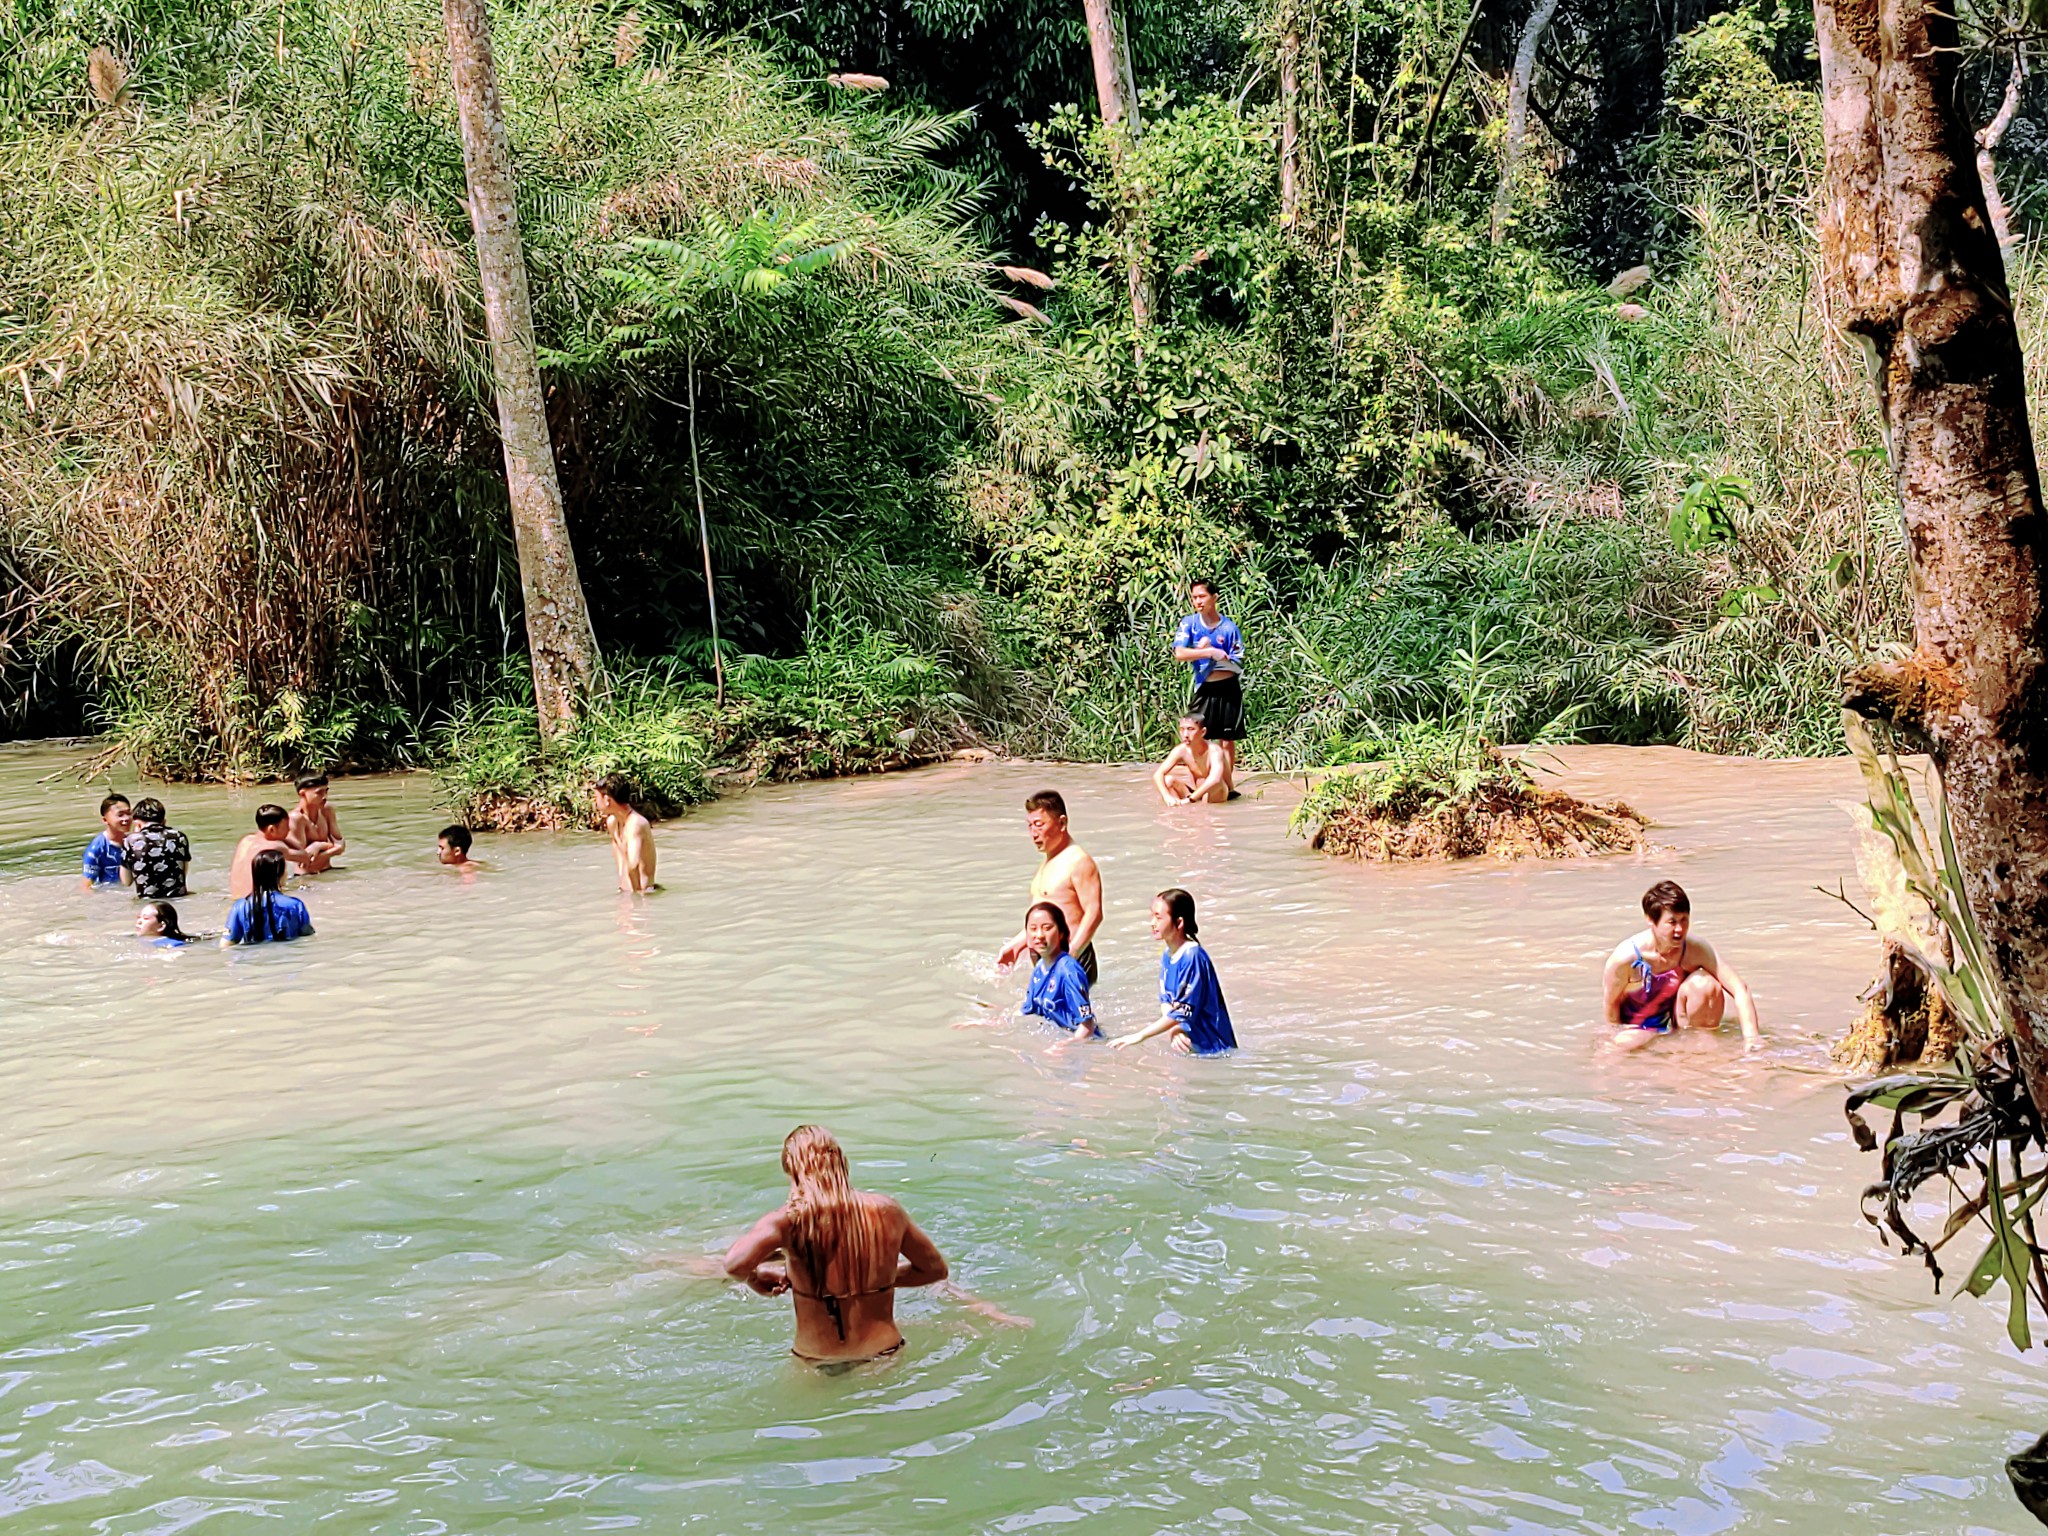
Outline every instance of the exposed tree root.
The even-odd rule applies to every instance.
[[[1645,818],[1621,802],[1594,803],[1539,786],[1496,781],[1483,784],[1469,794],[1440,798],[1409,813],[1357,804],[1337,810],[1309,835],[1310,845],[1333,855],[1375,862],[1402,860],[1447,860],[1483,856],[1507,860],[1531,858],[1564,859],[1643,850],[1647,845]]]

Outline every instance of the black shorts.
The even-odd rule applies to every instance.
[[[1096,955],[1092,942],[1072,954],[1081,968],[1091,988],[1099,982],[1099,969]]]
[[[1202,717],[1208,739],[1215,741],[1238,741],[1244,737],[1242,683],[1236,675],[1210,678],[1195,688],[1187,712]]]

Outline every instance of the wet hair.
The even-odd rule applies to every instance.
[[[631,809],[635,808],[636,791],[631,781],[624,774],[613,773],[600,778],[593,786],[594,791],[619,804],[624,805]]]
[[[160,825],[165,823],[167,815],[165,807],[161,801],[152,797],[142,799],[134,804],[133,809],[135,819],[147,825]]]
[[[438,839],[445,842],[451,847],[466,853],[470,850],[473,840],[471,831],[466,825],[452,824],[439,831]]]
[[[1047,811],[1063,819],[1069,815],[1064,799],[1058,791],[1047,789],[1029,795],[1023,804],[1027,814],[1038,811]]]
[[[1214,582],[1205,578],[1192,578],[1188,584],[1190,594],[1196,588],[1201,588],[1209,593],[1213,597],[1219,596],[1219,590]]]
[[[153,913],[157,918],[162,931],[160,936],[181,943],[195,942],[195,936],[183,931],[175,908],[169,901],[153,900],[142,903],[140,911]]]
[[[1165,903],[1170,917],[1178,923],[1188,938],[1195,938],[1198,934],[1194,900],[1190,893],[1180,888],[1169,888],[1159,892],[1155,899]]]
[[[295,791],[302,792],[328,785],[329,779],[325,773],[308,773],[298,777],[294,782]]]
[[[289,821],[289,812],[283,807],[273,804],[264,804],[255,811],[255,824],[259,831]]]
[[[285,861],[283,853],[274,846],[257,851],[250,863],[251,895],[247,899],[251,905],[250,942],[267,942],[270,938],[271,916],[271,898],[276,895],[284,877]]]
[[[1032,916],[1042,911],[1048,913],[1058,930],[1061,950],[1069,948],[1071,936],[1070,926],[1064,911],[1058,904],[1051,902],[1039,902],[1034,904],[1027,910],[1026,917],[1027,926]]]
[[[128,797],[119,793],[110,793],[100,802],[99,813],[103,819],[114,806],[119,805],[128,806],[130,802]]]
[[[847,1334],[839,1297],[826,1288],[832,1259],[841,1258],[850,1296],[866,1289],[865,1278],[880,1267],[884,1258],[882,1235],[852,1188],[844,1151],[829,1131],[816,1125],[799,1125],[783,1143],[782,1164],[794,1187],[784,1210],[783,1237],[792,1286],[821,1300],[843,1340]]]
[[[1676,882],[1666,880],[1656,883],[1645,892],[1641,903],[1643,912],[1653,924],[1667,913],[1690,914],[1691,904],[1688,895]]]
[[[1183,714],[1180,718],[1182,723],[1193,722],[1202,726],[1206,735],[1206,717],[1197,711]]]

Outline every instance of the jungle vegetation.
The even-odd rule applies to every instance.
[[[1861,359],[1828,338],[1811,227],[1822,134],[1809,14],[1796,9],[1395,0],[1225,0],[1123,7],[1142,131],[1106,130],[1095,107],[1084,6],[515,0],[492,9],[554,455],[609,688],[560,752],[539,750],[440,9],[422,1],[16,0],[0,19],[0,563],[0,674],[10,730],[96,729],[154,773],[245,778],[296,768],[435,762],[464,806],[569,798],[587,772],[624,767],[680,806],[730,766],[785,776],[927,757],[969,741],[1086,760],[1162,750],[1185,681],[1164,651],[1188,576],[1211,576],[1253,640],[1251,762],[1296,768],[1451,711],[1461,649],[1486,637],[1492,729],[1520,741],[1563,719],[1579,737],[1767,753],[1838,752],[1842,677],[1908,633],[1900,516]],[[1980,18],[1961,80],[1982,122],[1999,113],[2019,34]],[[2022,91],[2000,134],[2010,215],[2024,235],[2037,119]],[[2042,305],[2023,239],[2011,251],[2023,332]],[[1156,297],[1135,317],[1124,277],[1136,261]],[[715,583],[723,650],[711,644],[705,568]]]

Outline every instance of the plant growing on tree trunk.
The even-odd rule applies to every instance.
[[[509,137],[499,91],[484,0],[442,0],[492,362],[496,399],[537,706],[543,741],[575,723],[585,703],[602,685],[600,659],[565,519],[538,368],[532,309],[516,204]]]
[[[1816,30],[1823,78],[1826,163],[1820,239],[1826,299],[1835,323],[1867,352],[1908,534],[1916,648],[1906,659],[1867,665],[1851,678],[1848,702],[1858,713],[1885,720],[1927,745],[1942,776],[1971,907],[2009,1011],[2019,1064],[2035,1106],[2048,1106],[2048,766],[2048,531],[2025,400],[2022,358],[2001,257],[1978,178],[1971,135],[1955,104],[1957,21],[1929,0],[1815,0]]]

